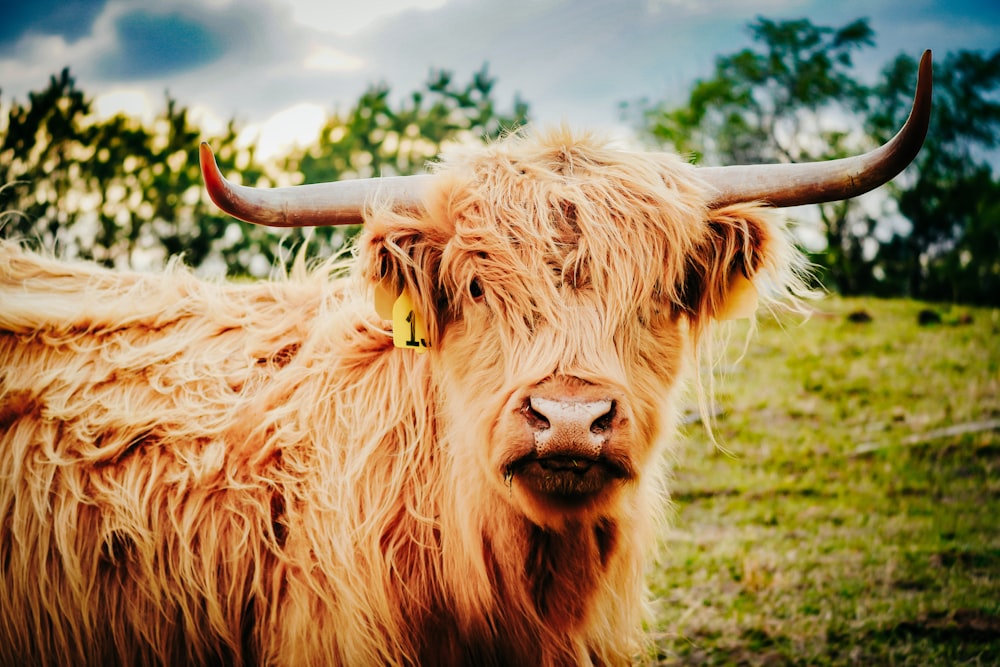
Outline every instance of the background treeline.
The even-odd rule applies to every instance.
[[[399,96],[384,85],[371,86],[350,108],[331,112],[316,143],[264,164],[236,140],[240,129],[233,122],[221,136],[206,136],[190,122],[188,110],[168,96],[161,114],[150,125],[122,115],[99,121],[68,70],[52,77],[44,90],[30,94],[26,103],[6,102],[0,122],[0,211],[6,211],[0,236],[23,238],[113,266],[157,264],[178,253],[207,272],[260,275],[302,239],[302,230],[274,231],[240,223],[218,213],[204,195],[197,159],[198,142],[209,139],[224,172],[232,179],[263,187],[420,171],[448,142],[490,139],[529,121],[529,106],[518,98],[503,106],[494,98],[494,81],[484,67],[467,82],[456,82],[449,72],[434,72],[421,89]],[[990,165],[999,163],[997,139],[1000,134],[1000,50],[990,54],[965,51],[935,55],[935,109],[928,139],[916,162],[889,186],[859,199],[790,211],[827,287],[845,294],[870,294],[1000,305],[1000,185]],[[625,102],[622,117],[647,144],[689,154],[699,165],[824,160],[861,152],[887,140],[904,122],[916,83],[916,54],[899,55],[868,84],[853,62],[856,52],[874,46],[875,36],[865,19],[838,28],[814,25],[808,20],[776,22],[761,18],[750,25],[751,47],[717,58],[714,74],[693,84],[687,100]],[[353,229],[316,229],[309,250],[322,256],[340,248]]]
[[[987,54],[966,51],[934,55],[934,108],[927,139],[914,164],[889,185],[863,197],[789,213],[823,237],[813,255],[824,285],[847,295],[867,294],[994,304],[1000,303],[1000,188],[989,162],[1000,163],[997,145],[1000,123],[1000,52]],[[685,103],[678,106],[647,102],[625,106],[643,135],[708,164],[774,163],[832,159],[858,153],[885,142],[901,127],[909,112],[917,76],[917,53],[900,55],[885,65],[872,85],[863,83],[852,58],[857,51],[874,46],[875,36],[866,19],[838,28],[816,26],[806,20],[778,22],[760,18],[749,26],[754,46],[717,59],[714,76],[695,82]]]
[[[45,90],[29,94],[27,103],[12,102],[0,124],[0,211],[7,211],[0,227],[0,237],[17,237],[61,252],[116,266],[161,265],[168,257],[183,253],[186,262],[207,272],[264,276],[277,258],[282,259],[302,240],[303,230],[272,230],[236,221],[215,208],[205,194],[198,161],[199,142],[209,140],[223,173],[236,182],[262,187],[417,172],[449,142],[497,137],[504,129],[526,123],[527,105],[516,99],[507,111],[497,110],[492,93],[494,81],[483,67],[467,84],[456,83],[449,72],[434,72],[423,88],[395,102],[386,85],[372,85],[348,110],[331,112],[315,144],[266,163],[256,159],[254,147],[238,142],[239,129],[233,121],[220,136],[207,136],[190,122],[189,110],[168,96],[163,111],[149,126],[122,114],[100,121],[92,114],[91,101],[77,87],[68,69],[51,78]],[[310,252],[326,255],[341,247],[352,229],[317,228],[309,245]]]

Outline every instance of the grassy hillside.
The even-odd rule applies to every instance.
[[[690,426],[676,464],[672,483],[675,515],[666,536],[664,561],[654,576],[659,657],[662,664],[863,665],[1000,664],[1000,405],[1000,310],[936,308],[942,322],[921,326],[917,321],[926,304],[904,301],[830,299],[817,304],[819,312],[806,322],[764,318],[742,361],[723,362],[716,374],[717,438],[729,453],[713,448],[701,426]],[[731,347],[742,348],[743,338],[738,332]]]

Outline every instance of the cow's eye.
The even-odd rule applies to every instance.
[[[478,301],[482,299],[483,295],[483,290],[479,280],[474,278],[471,281],[469,285],[469,293],[474,300]]]

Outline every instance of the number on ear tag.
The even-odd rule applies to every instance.
[[[423,319],[420,314],[414,307],[411,299],[405,287],[403,291],[392,306],[393,340],[396,347],[412,349],[422,353],[431,346]]]
[[[753,283],[739,271],[731,280],[723,307],[716,317],[720,320],[730,320],[750,318],[756,312],[758,305],[758,293]]]

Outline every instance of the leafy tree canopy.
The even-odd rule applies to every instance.
[[[456,83],[448,71],[433,72],[425,87],[395,102],[387,85],[371,86],[348,111],[331,113],[316,146],[289,154],[280,165],[261,165],[251,148],[240,148],[236,141],[239,129],[232,121],[221,136],[208,137],[190,123],[188,110],[168,95],[163,112],[148,126],[122,115],[99,121],[93,114],[91,101],[79,90],[68,69],[51,78],[45,90],[29,94],[27,103],[10,102],[5,119],[0,119],[0,191],[0,210],[7,211],[0,235],[25,239],[67,254],[121,266],[156,264],[181,253],[189,264],[206,269],[212,266],[233,275],[265,273],[274,260],[302,237],[300,230],[284,230],[284,234],[232,220],[210,204],[203,188],[198,159],[199,142],[209,140],[223,172],[242,182],[268,187],[280,179],[305,182],[416,172],[448,142],[489,139],[526,122],[529,107],[517,98],[509,112],[499,112],[493,93],[494,80],[485,66],[465,85]],[[310,249],[322,253],[334,252],[352,231],[322,229]]]
[[[985,156],[995,148],[1000,127],[1000,51],[987,55],[963,51],[945,56],[936,63],[934,113],[928,139],[913,167],[877,196],[881,203],[873,209],[871,197],[816,206],[826,246],[813,256],[827,285],[847,294],[870,293],[1000,303],[1000,252],[996,240],[1000,220],[996,218],[997,183]],[[887,140],[906,120],[916,82],[917,62],[904,54],[890,63],[873,85],[862,83],[854,67],[854,54],[875,44],[875,35],[865,18],[840,27],[818,26],[805,19],[777,22],[760,17],[748,27],[753,46],[717,58],[713,75],[694,84],[686,101],[676,106],[663,102],[630,108],[640,133],[657,143],[666,145],[707,164],[744,164],[824,160],[859,153]],[[902,215],[910,229],[888,221]]]

